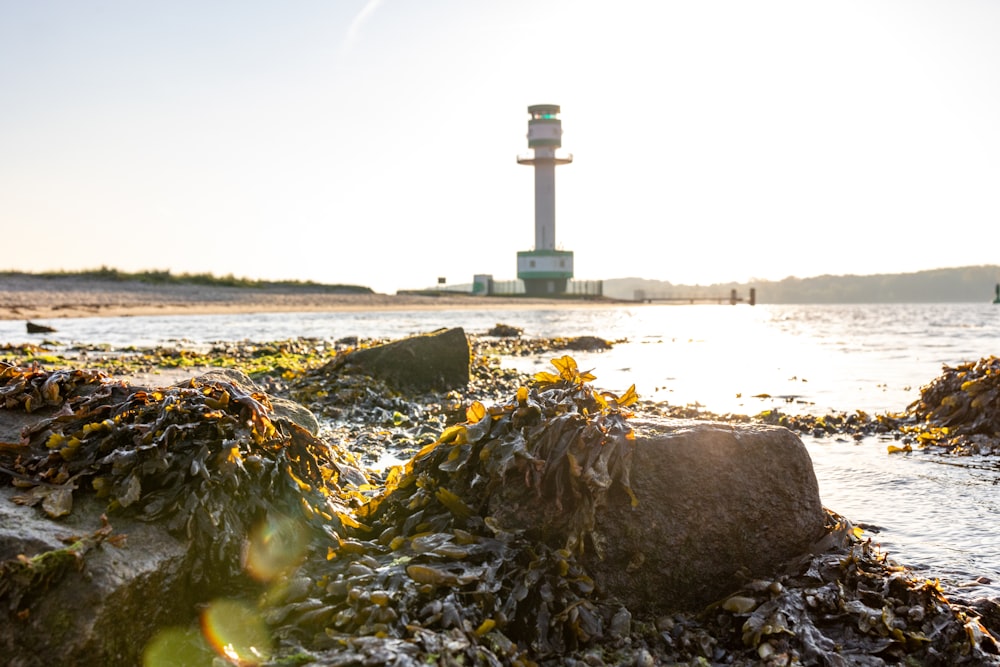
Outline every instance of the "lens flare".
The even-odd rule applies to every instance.
[[[201,618],[202,632],[209,645],[220,655],[233,664],[242,667],[249,667],[263,663],[269,658],[273,650],[271,638],[265,623],[258,613],[250,606],[242,602],[229,599],[219,599],[210,603],[203,612]]]
[[[198,629],[172,627],[160,631],[146,646],[143,652],[143,667],[208,667],[212,665],[215,654],[205,641]]]
[[[264,582],[270,581],[287,570],[298,565],[304,556],[308,543],[308,531],[301,523],[283,515],[282,517],[270,517],[253,529],[247,542],[245,556],[245,569],[254,579]]]

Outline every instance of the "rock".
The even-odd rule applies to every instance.
[[[987,629],[995,636],[1000,637],[1000,599],[982,597],[978,597],[971,601],[964,604],[972,613],[971,615],[975,618]]]
[[[606,506],[598,510],[593,538],[603,558],[591,549],[587,563],[599,588],[627,603],[632,612],[700,608],[737,588],[748,577],[775,575],[782,563],[803,554],[824,531],[825,517],[811,460],[799,437],[784,428],[756,425],[739,425],[673,420],[634,421],[636,441],[630,482],[639,504],[633,508],[625,491],[613,489]]]
[[[46,519],[40,509],[15,505],[11,500],[19,490],[0,486],[0,569],[6,570],[0,580],[0,604],[5,630],[0,635],[0,649],[10,667],[73,665],[141,664],[141,649],[159,628],[190,622],[197,596],[205,593],[192,589],[186,575],[190,567],[187,547],[160,527],[120,516],[113,517],[110,526],[113,535],[127,536],[122,547],[88,537],[102,528],[101,516],[105,505],[90,494],[76,501],[73,512],[59,521]],[[34,558],[32,573],[11,571],[24,566],[19,557]],[[69,536],[81,538],[78,558],[64,540]]]
[[[317,435],[320,427],[318,420],[310,410],[298,403],[284,398],[268,395],[272,408],[272,416],[285,419],[300,426],[313,435]],[[214,381],[231,382],[249,393],[257,392],[266,393],[262,387],[243,372],[232,368],[217,368],[208,371],[194,378],[196,382],[204,383]],[[174,386],[187,386],[191,380],[186,380]]]
[[[485,335],[496,337],[510,337],[517,338],[521,337],[523,333],[523,329],[502,323],[498,323],[488,331]]]
[[[56,331],[56,329],[45,325],[41,325],[27,320],[26,325],[27,333],[51,333]]]
[[[353,351],[339,357],[323,367],[322,372],[358,371],[383,380],[399,389],[422,391],[450,390],[464,388],[470,380],[471,349],[463,328],[451,328],[406,338],[385,344]]]
[[[56,411],[52,408],[47,408],[30,413],[26,413],[19,410],[7,410],[0,407],[0,447],[18,445],[21,441],[21,435],[22,429],[35,425],[44,419],[50,418]]]
[[[580,336],[567,339],[565,345],[565,349],[581,351],[595,351],[612,349],[613,345],[605,339],[595,336]]]

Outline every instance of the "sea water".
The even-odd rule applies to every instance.
[[[300,337],[336,340],[343,337],[396,338],[458,325],[479,336],[500,322],[522,328],[526,337],[599,336],[616,342],[609,352],[572,352],[581,368],[593,371],[596,387],[620,393],[633,384],[642,398],[677,405],[697,405],[713,413],[755,414],[770,408],[793,414],[823,414],[861,410],[871,414],[903,411],[945,367],[999,353],[1000,307],[987,304],[748,305],[653,305],[510,310],[394,311],[61,319],[41,321],[58,329],[55,334],[28,335],[22,321],[0,321],[0,343],[56,341],[62,345],[107,343],[115,347],[168,345],[207,346],[216,341],[269,341]],[[926,452],[890,456],[881,440],[802,436],[814,463],[824,505],[865,527],[874,542],[896,560],[967,595],[1000,595],[1000,534],[995,527],[1000,510],[1000,461],[984,457],[952,457]],[[524,371],[550,370],[551,355],[504,358],[503,364]],[[992,583],[972,583],[982,577]]]

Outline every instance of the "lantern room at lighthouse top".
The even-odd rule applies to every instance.
[[[528,110],[530,117],[527,136],[529,148],[561,148],[562,124],[559,118],[560,109],[559,105],[542,104],[530,106]]]

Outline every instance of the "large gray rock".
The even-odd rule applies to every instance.
[[[0,615],[5,625],[0,635],[0,662],[11,667],[28,667],[56,665],[114,665],[137,664],[143,647],[159,628],[190,623],[197,597],[206,594],[189,586],[190,561],[186,545],[168,534],[162,527],[120,516],[112,517],[108,536],[93,536],[101,530],[104,503],[87,494],[76,501],[73,512],[57,521],[46,518],[40,508],[20,506],[11,501],[20,490],[0,486],[0,567],[5,570],[0,578]],[[119,547],[115,545],[114,535],[126,537]]]
[[[750,578],[774,575],[782,563],[804,553],[824,533],[825,517],[811,460],[801,440],[792,432],[779,427],[668,420],[632,421],[636,435],[630,483],[639,503],[634,508],[624,490],[614,489],[606,506],[598,510],[588,565],[600,589],[625,601],[631,610],[697,609],[720,598]]]
[[[400,389],[423,391],[459,389],[464,388],[470,379],[471,349],[463,328],[451,328],[406,338],[370,348],[359,349],[339,357],[323,367],[326,372],[359,371],[380,379]]]

